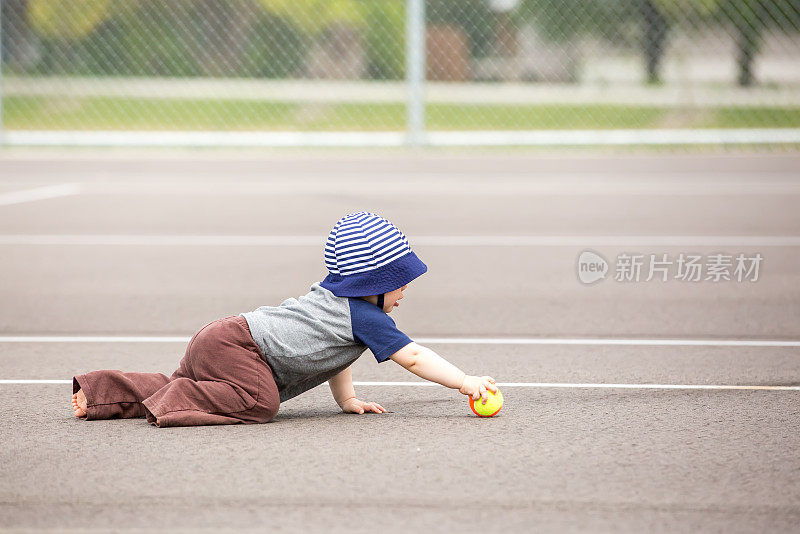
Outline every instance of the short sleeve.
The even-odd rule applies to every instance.
[[[388,360],[391,355],[412,342],[408,336],[399,330],[389,315],[375,305],[362,299],[349,298],[353,334],[355,341],[367,346],[373,353],[379,363]]]

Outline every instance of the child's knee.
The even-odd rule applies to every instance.
[[[265,394],[262,391],[262,396],[258,399],[258,403],[253,408],[253,414],[257,423],[265,423],[274,419],[278,413],[280,401],[277,393],[273,394]]]

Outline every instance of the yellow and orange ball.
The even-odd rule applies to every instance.
[[[488,398],[485,404],[482,403],[480,397],[476,402],[470,395],[469,400],[469,404],[472,411],[477,415],[481,417],[491,417],[497,414],[501,409],[503,405],[503,395],[498,388],[497,394],[488,390]]]

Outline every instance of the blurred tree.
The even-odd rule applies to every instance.
[[[61,0],[50,1],[34,0],[44,4],[27,15],[37,21],[37,33],[43,35],[42,60],[35,68],[42,73],[64,72],[109,75],[171,76],[284,76],[295,71],[307,47],[302,32],[283,19],[267,12],[257,0],[229,0],[225,2],[214,0],[116,0],[111,2],[105,17],[91,29],[86,24],[80,32],[60,27],[51,20],[57,16],[56,6],[63,9],[65,18],[82,18],[88,6],[60,5]],[[97,11],[89,13],[86,18],[98,21]]]
[[[31,28],[40,39],[41,47],[41,61],[34,66],[42,73],[66,73],[80,71],[85,68],[84,56],[80,53],[80,43],[110,16],[112,11],[112,0],[28,0],[26,16]]]
[[[714,13],[718,8],[720,2],[725,0],[655,0],[655,2],[665,15],[674,21],[680,21],[693,20],[694,23],[698,23],[702,17],[706,17]]]
[[[555,42],[573,41],[583,35],[593,33],[605,38],[614,38],[619,35],[619,27],[629,19],[631,8],[627,5],[629,0],[610,0],[587,2],[583,0],[522,0],[521,7],[517,12],[517,17],[522,19],[535,21],[544,37]]]
[[[281,17],[310,37],[319,41],[333,43],[338,39],[336,33],[345,33],[350,29],[355,29],[364,34],[367,74],[373,79],[403,79],[405,68],[405,0],[258,0],[270,14]]]
[[[69,41],[84,38],[100,24],[110,13],[111,0],[28,0],[28,18],[33,29],[42,37],[58,39]]]
[[[738,84],[745,87],[750,86],[754,83],[753,64],[755,57],[761,47],[763,29],[768,22],[767,5],[771,0],[720,0],[719,8],[725,19],[732,25],[736,32],[734,37],[737,49],[738,79]]]
[[[405,0],[371,0],[368,4],[368,11],[366,17],[366,46],[368,62],[367,73],[372,79],[389,80],[398,80],[403,78],[405,74]]]
[[[653,0],[639,0],[639,10],[643,27],[642,38],[642,48],[644,53],[648,83],[655,84],[661,81],[660,72],[661,60],[664,51],[669,29],[668,20]]]
[[[673,22],[681,22],[690,21],[692,26],[701,26],[704,22],[709,23],[715,20],[720,23],[732,27],[737,50],[738,84],[742,86],[749,86],[754,83],[753,64],[762,42],[763,31],[769,27],[786,32],[797,32],[800,19],[800,1],[796,0],[657,0],[657,4]]]
[[[0,42],[3,52],[2,57],[3,65],[13,69],[18,68],[24,69],[35,63],[39,54],[38,38],[28,23],[27,14],[27,0],[1,0],[0,5],[1,12],[0,17],[0,34],[2,38]]]
[[[174,0],[167,2],[156,0],[138,0],[117,3],[119,7],[114,15],[106,21],[82,43],[82,51],[87,58],[89,72],[114,75],[162,76],[197,76],[203,74],[204,67],[197,50],[208,46],[208,28],[203,25],[207,14],[198,10],[193,0]]]
[[[368,3],[356,0],[258,0],[269,12],[287,19],[296,27],[312,35],[317,35],[334,25],[345,25],[363,28],[368,10]]]
[[[297,75],[300,70],[309,45],[306,35],[288,20],[270,13],[260,13],[246,38],[246,42],[240,62],[243,76],[261,76],[269,78],[283,78]]]
[[[515,11],[514,17],[518,25],[525,25],[535,30],[537,37],[550,42],[549,52],[555,67],[564,72],[556,77],[565,81],[577,81],[580,77],[580,71],[584,50],[583,44],[587,37],[604,40],[620,47],[627,48],[634,46],[627,30],[636,18],[636,0],[600,0],[588,2],[584,0],[521,0],[521,8]]]
[[[288,20],[293,25],[309,35],[313,40],[309,48],[305,62],[304,75],[314,78],[339,79],[360,78],[368,67],[368,62],[364,34],[364,29],[368,12],[368,2],[356,0],[258,0],[269,12]]]

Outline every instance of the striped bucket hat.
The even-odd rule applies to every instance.
[[[400,288],[427,271],[427,267],[411,250],[405,235],[389,221],[372,213],[366,212],[357,212],[345,216],[338,221],[330,232],[324,251],[324,260],[330,274],[319,284],[339,297],[357,297],[384,294]]]

